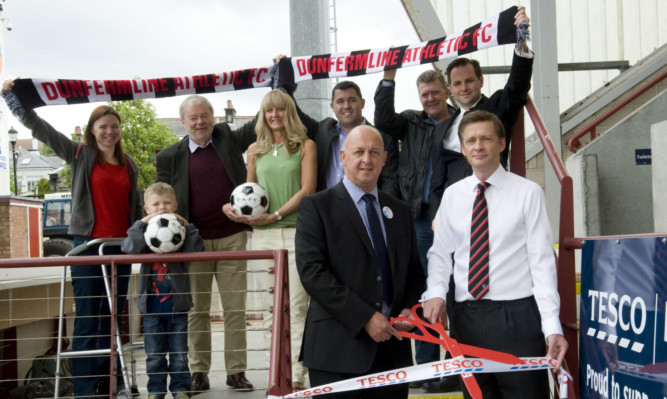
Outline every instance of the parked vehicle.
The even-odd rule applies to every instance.
[[[71,193],[54,193],[45,195],[43,210],[43,256],[63,256],[73,249],[73,238],[68,233],[68,229],[71,218],[72,204]]]

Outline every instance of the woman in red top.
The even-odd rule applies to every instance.
[[[25,111],[12,90],[13,81],[5,81],[1,95],[19,121],[31,130],[34,137],[43,142],[72,167],[72,195],[73,205],[69,233],[74,236],[75,247],[97,238],[125,237],[127,229],[142,216],[137,183],[138,167],[123,151],[121,140],[120,116],[116,110],[105,104],[94,109],[86,126],[82,143],[71,140],[42,119],[32,110]],[[109,349],[110,319],[109,304],[99,265],[85,266],[72,266],[70,270],[76,306],[76,317],[74,324],[72,351]],[[108,396],[109,354],[97,357],[75,357],[71,359],[73,378],[74,394],[77,398],[101,394]],[[117,309],[122,310],[127,292],[131,265],[117,265]],[[93,245],[80,255],[98,255],[99,245]],[[120,253],[120,246],[105,247],[104,254]]]

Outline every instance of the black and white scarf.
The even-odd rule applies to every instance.
[[[390,69],[409,67],[457,57],[490,47],[521,42],[527,35],[527,24],[517,29],[514,25],[514,16],[517,12],[517,7],[512,7],[457,34],[411,45],[396,47],[287,58],[283,59],[278,66],[266,66],[211,74],[166,78],[123,80],[28,79],[15,80],[14,92],[26,110],[49,105],[78,104],[105,101],[119,101],[139,99],[148,99],[239,90],[263,87],[275,87],[297,83],[308,80],[341,77],[351,77],[380,72]]]

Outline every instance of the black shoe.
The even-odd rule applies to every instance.
[[[201,372],[194,372],[191,377],[192,381],[191,387],[192,395],[196,395],[206,390],[210,390],[210,385],[207,373]]]
[[[110,394],[115,395],[121,391],[125,388],[123,377],[118,377],[116,384],[116,392],[110,392],[109,385],[109,378],[101,378],[97,384],[96,391],[98,395],[107,396]]]
[[[249,381],[246,377],[244,372],[241,372],[229,375],[228,374],[226,381],[226,385],[233,389],[237,391],[253,391],[254,389],[253,385]]]
[[[460,390],[459,377],[457,376],[452,376],[448,377],[444,377],[437,381],[428,382],[423,384],[422,388],[428,393],[442,393],[458,391]]]

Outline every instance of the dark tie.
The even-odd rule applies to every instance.
[[[392,306],[393,291],[390,267],[388,253],[378,215],[374,205],[376,198],[370,194],[366,194],[361,197],[365,203],[365,208],[369,226],[370,235],[377,261],[381,271],[382,279],[383,300],[389,309]]]
[[[485,182],[480,182],[477,187],[478,189],[473,208],[470,241],[470,255],[468,281],[468,291],[475,299],[479,300],[489,290],[489,277],[488,273],[489,257],[488,208],[484,193],[490,184]]]

